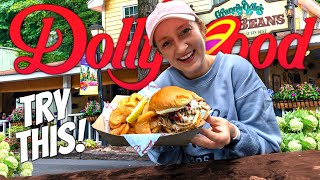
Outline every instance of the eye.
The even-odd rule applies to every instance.
[[[163,43],[162,47],[166,47],[170,45],[171,44],[167,41]]]
[[[184,30],[183,28],[182,35],[189,33],[188,32],[192,29],[190,28],[185,28]]]

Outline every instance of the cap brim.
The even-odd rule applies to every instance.
[[[149,42],[150,46],[154,46],[153,43],[153,38],[154,32],[158,25],[165,20],[172,18],[177,18],[193,21],[195,21],[195,16],[194,16],[190,14],[170,14],[168,15],[163,17],[159,20],[157,24],[155,24],[153,30],[152,28],[152,33],[151,31]]]

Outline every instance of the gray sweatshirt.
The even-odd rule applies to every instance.
[[[249,62],[241,57],[236,55],[224,54],[220,52],[217,55],[214,63],[207,73],[200,77],[192,80],[186,79],[178,70],[173,67],[168,68],[157,78],[155,82],[159,87],[172,86],[178,86],[193,91],[205,99],[205,101],[209,104],[213,111],[211,116],[223,117],[238,127],[241,134],[239,140],[233,141],[228,145],[221,149],[208,149],[197,146],[190,143],[188,145],[179,147],[171,146],[155,147],[148,152],[149,158],[154,162],[160,164],[176,164],[194,162],[199,162],[211,160],[227,159],[253,155],[271,153],[280,151],[281,136],[273,108],[272,101],[268,94],[267,89]],[[208,128],[211,126],[207,123],[203,128]]]

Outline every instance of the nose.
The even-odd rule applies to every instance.
[[[186,43],[184,42],[186,41],[180,40],[176,42],[176,54],[179,56],[183,56],[186,51],[188,47],[188,44]]]

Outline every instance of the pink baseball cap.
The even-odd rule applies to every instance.
[[[150,47],[151,46],[153,46],[153,38],[154,32],[158,25],[163,21],[167,19],[174,18],[179,18],[188,20],[192,21],[196,21],[195,20],[196,15],[189,5],[187,5],[184,1],[174,0],[176,1],[171,1],[157,4],[156,8],[155,9],[148,17],[146,21],[146,30],[149,40]]]

